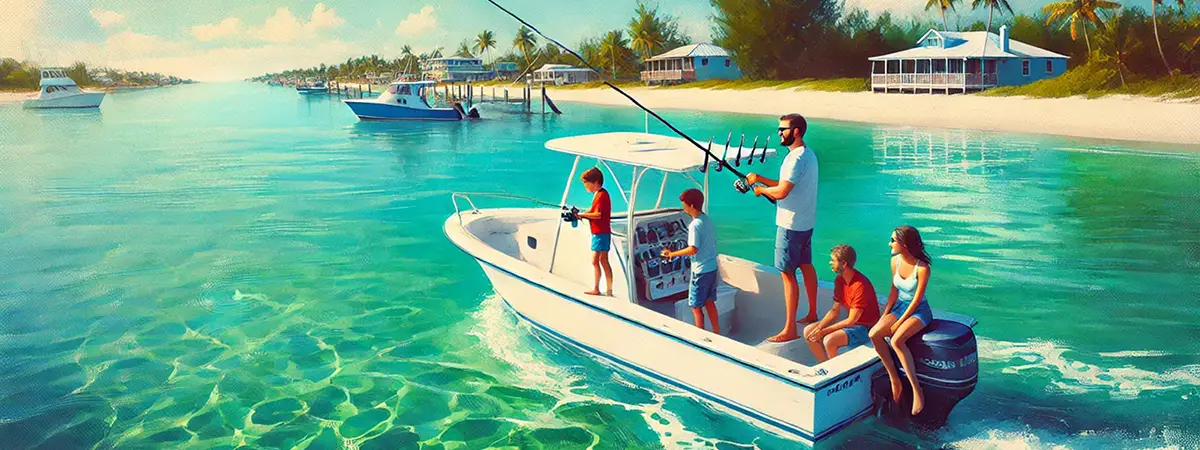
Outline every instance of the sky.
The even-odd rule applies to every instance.
[[[44,65],[67,65],[78,60],[96,66],[164,73],[204,81],[238,80],[266,73],[343,61],[350,57],[374,54],[394,59],[406,43],[418,54],[439,47],[452,54],[461,42],[486,29],[494,31],[498,41],[496,53],[508,52],[519,23],[484,0],[297,1],[281,0],[214,0],[202,1],[122,0],[0,0],[0,56],[32,61]],[[501,4],[567,46],[610,29],[627,27],[638,0],[498,0]],[[711,41],[713,10],[708,0],[649,0],[661,12],[678,18],[683,31],[696,42]],[[887,10],[903,17],[935,17],[923,10],[924,0],[846,0],[848,7],[862,7],[874,14]],[[1009,0],[1018,13],[1034,11],[1046,1]],[[974,20],[973,16],[963,18],[964,25]]]

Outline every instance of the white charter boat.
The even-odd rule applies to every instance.
[[[679,208],[663,207],[668,176],[675,175],[691,180],[708,196],[709,169],[699,181],[690,171],[714,163],[686,139],[649,134],[616,132],[560,138],[546,142],[548,150],[577,155],[559,205],[503,194],[457,193],[452,196],[456,212],[445,221],[444,232],[455,245],[476,259],[506,305],[536,329],[650,379],[687,391],[776,433],[814,444],[873,411],[879,398],[881,362],[869,345],[851,349],[817,365],[803,339],[777,344],[765,340],[779,330],[785,313],[780,275],[776,269],[733,256],[719,255],[720,282],[716,301],[722,335],[695,327],[685,300],[690,270],[686,260],[662,261],[657,255],[664,244],[682,248],[691,218]],[[924,415],[944,421],[951,408],[974,389],[977,364],[971,317],[935,310],[935,324],[910,341],[927,401]],[[583,295],[592,283],[588,227],[564,225],[566,202],[583,158],[595,158],[609,173],[605,184],[629,206],[627,211],[612,214],[613,297]],[[636,210],[638,190],[650,170],[664,174],[653,209]],[[471,197],[489,196],[530,200],[544,207],[477,209]],[[629,192],[624,190],[609,162],[633,166]],[[818,298],[819,313],[831,307],[833,284],[822,282]],[[890,397],[890,385],[882,378],[883,398]],[[776,152],[769,148],[758,161]],[[469,209],[459,209],[461,199]]]
[[[98,108],[106,94],[102,92],[92,92],[82,91],[73,79],[67,76],[66,71],[60,68],[42,68],[40,72],[39,93],[23,102],[23,107],[28,108]]]

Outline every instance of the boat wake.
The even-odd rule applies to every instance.
[[[1061,393],[1074,394],[1105,392],[1118,399],[1132,399],[1147,391],[1155,391],[1185,389],[1200,386],[1200,364],[1191,364],[1159,372],[1138,368],[1130,364],[1119,367],[1103,367],[1067,357],[1074,351],[1068,346],[1048,341],[1007,342],[982,338],[978,340],[980,362],[1008,364],[1000,372],[1006,374],[1048,374],[1052,379],[1047,389]],[[1101,359],[1123,359],[1174,356],[1163,352],[1147,351],[1122,351],[1098,354]]]
[[[602,405],[622,408],[643,418],[646,426],[658,436],[660,444],[665,448],[677,448],[681,445],[711,448],[718,445],[739,448],[758,448],[754,443],[734,442],[702,436],[685,425],[679,416],[665,406],[669,399],[683,397],[688,403],[698,403],[700,399],[651,381],[642,379],[631,380],[620,371],[608,371],[610,378],[602,382],[648,393],[650,397],[632,404],[592,393],[594,389],[588,385],[588,377],[580,373],[587,369],[567,366],[551,361],[548,354],[566,348],[564,344],[543,335],[507,311],[501,298],[495,294],[489,294],[481,303],[481,307],[473,314],[476,324],[469,333],[479,338],[493,356],[513,367],[513,373],[520,379],[515,382],[521,387],[535,389],[554,396],[559,401],[545,417],[539,417],[535,422],[547,427],[581,426],[591,429],[594,423],[576,423],[559,417],[555,411],[581,405]],[[604,424],[610,427],[634,428],[643,424]],[[612,429],[606,431],[621,434],[636,434]]]

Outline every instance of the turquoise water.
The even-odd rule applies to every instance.
[[[0,106],[0,433],[0,448],[571,448],[787,448],[795,445],[685,394],[610,367],[530,330],[503,308],[476,264],[446,240],[441,230],[453,191],[502,191],[557,201],[571,158],[541,148],[548,138],[590,132],[642,129],[644,117],[634,109],[564,104],[565,116],[542,119],[481,108],[489,120],[459,123],[362,123],[334,99],[300,97],[289,89],[247,84],[205,84],[109,95],[99,113],[25,111],[14,105]],[[936,306],[978,317],[981,358],[980,385],[940,430],[897,430],[870,418],[847,429],[834,444],[846,446],[1147,448],[1200,446],[1200,156],[1165,146],[1084,142],[1061,138],[812,121],[809,141],[819,154],[822,175],[816,249],[846,242],[858,248],[861,269],[880,287],[888,283],[887,239],[892,228],[905,222],[921,228],[935,261],[929,298]],[[722,187],[733,179],[717,173],[711,206],[722,252],[770,264],[774,232],[771,206]],[[670,111],[665,114],[696,137],[773,133],[776,117]]]

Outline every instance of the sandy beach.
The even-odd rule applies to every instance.
[[[971,95],[890,94],[824,92],[769,88],[748,90],[667,89],[635,88],[625,90],[651,109],[676,109],[774,115],[797,111],[809,118],[830,119],[877,124],[1043,134],[1090,138],[1177,144],[1186,144],[1200,150],[1200,103],[1179,101],[1160,101],[1151,98],[1116,96],[1093,99],[1081,98],[1046,99],[1015,97],[986,97]],[[579,102],[594,104],[632,106],[622,95],[606,89],[549,89],[548,94],[556,101]]]
[[[0,92],[0,105],[9,104],[20,104],[22,101],[35,93],[33,90],[29,92]]]

